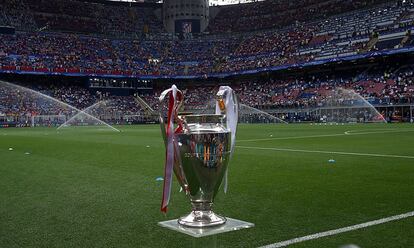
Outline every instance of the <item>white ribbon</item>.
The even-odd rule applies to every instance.
[[[224,101],[225,107],[226,127],[230,130],[231,134],[231,149],[230,160],[232,156],[234,151],[236,138],[236,134],[238,121],[238,105],[237,98],[233,90],[228,86],[221,86],[217,94],[218,96],[222,96]],[[224,178],[224,191],[226,194],[228,187],[228,170],[227,168]],[[218,100],[216,103],[216,114],[222,114]]]

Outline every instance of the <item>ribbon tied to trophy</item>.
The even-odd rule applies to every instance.
[[[168,96],[167,111],[160,110],[160,124],[166,147],[165,159],[163,193],[161,211],[166,213],[170,199],[172,182],[172,174],[175,173],[179,183],[189,197],[192,205],[192,212],[178,220],[179,224],[192,227],[214,226],[226,223],[226,218],[216,215],[211,209],[215,197],[222,182],[224,186],[224,191],[227,192],[227,171],[230,159],[234,151],[238,118],[238,106],[237,97],[229,86],[221,86],[216,96],[215,114],[206,114],[200,115],[179,113],[183,103],[183,94],[174,84],[170,89],[164,90],[159,99],[162,105]]]

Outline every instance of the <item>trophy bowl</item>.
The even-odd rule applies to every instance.
[[[185,188],[185,192],[189,196],[192,207],[192,212],[188,215],[178,219],[179,224],[190,227],[203,227],[219,225],[226,222],[225,218],[215,214],[212,210],[213,201],[220,187],[222,181],[227,169],[231,151],[231,133],[224,125],[225,115],[186,115],[177,117],[184,123],[182,131],[176,134],[179,153],[181,160],[180,169],[186,180],[182,180],[182,176],[176,173],[177,178]]]

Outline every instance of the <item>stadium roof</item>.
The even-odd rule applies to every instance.
[[[248,3],[252,2],[265,1],[263,0],[209,0],[211,6],[222,5],[226,5],[244,3]],[[161,3],[164,1],[162,0],[108,0],[111,1],[125,2],[140,3],[145,3],[143,2],[152,3]]]

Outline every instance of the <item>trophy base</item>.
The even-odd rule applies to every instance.
[[[179,224],[178,219],[170,220],[157,223],[159,225],[168,229],[186,234],[196,238],[198,238],[233,231],[254,227],[255,224],[231,218],[226,218],[227,221],[224,224],[207,227],[189,227]]]
[[[189,215],[179,218],[178,221],[179,224],[188,227],[195,227],[199,228],[216,226],[224,224],[227,221],[226,218],[215,214],[213,211],[199,211],[195,210],[197,211],[192,211]]]

